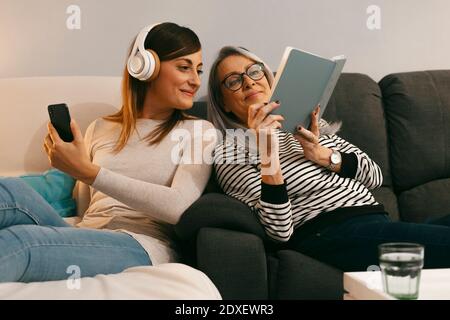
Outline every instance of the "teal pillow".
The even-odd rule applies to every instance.
[[[73,189],[75,185],[76,180],[65,173],[56,169],[51,169],[41,174],[32,174],[19,176],[21,179],[29,185],[36,191],[58,212],[61,217],[70,217],[76,215],[76,203],[72,196]]]

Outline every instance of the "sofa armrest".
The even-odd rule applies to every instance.
[[[197,239],[197,268],[204,272],[211,279],[218,289],[224,299],[268,299],[268,293],[267,264],[264,245],[260,237],[252,234],[215,228],[202,228],[199,233]]]
[[[185,240],[194,238],[201,228],[208,227],[221,228],[231,230],[246,232],[257,236],[264,240],[267,239],[264,229],[255,215],[247,205],[233,198],[223,194],[215,193],[209,193],[202,196],[187,209],[183,214],[179,222],[175,227],[175,231],[179,238]]]

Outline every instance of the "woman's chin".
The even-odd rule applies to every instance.
[[[191,99],[192,100],[187,100],[183,99],[185,100],[179,102],[177,105],[176,109],[183,110],[187,110],[192,108],[194,103],[195,102]]]

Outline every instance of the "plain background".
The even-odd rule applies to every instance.
[[[450,69],[450,0],[371,0],[316,0],[312,1],[298,0],[82,0],[75,1],[59,0],[0,0],[0,78],[44,76],[92,75],[99,76],[121,76],[128,48],[133,38],[143,26],[157,22],[170,21],[192,28],[199,36],[203,46],[204,74],[200,96],[205,94],[209,67],[218,51],[224,45],[241,45],[255,52],[276,70],[285,46],[294,46],[327,57],[344,54],[348,59],[344,72],[358,72],[367,74],[377,81],[389,73],[433,69]],[[81,10],[81,29],[70,30],[65,26],[70,14],[65,12],[70,5],[77,5]],[[380,8],[380,29],[370,30],[366,25],[372,13],[367,13],[367,8],[373,4]]]

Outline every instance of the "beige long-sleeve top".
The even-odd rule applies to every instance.
[[[132,236],[142,245],[149,255],[153,265],[177,261],[172,241],[172,225],[177,223],[182,214],[203,192],[211,172],[211,154],[217,138],[214,127],[209,122],[202,120],[186,120],[179,123],[159,144],[151,145],[143,139],[162,121],[149,119],[138,119],[135,130],[124,148],[117,154],[112,152],[119,137],[121,128],[120,124],[98,118],[88,128],[85,135],[85,140],[92,162],[102,167],[90,189],[90,204],[84,215],[83,219],[77,226],[126,232]]]

